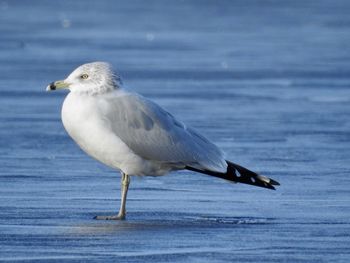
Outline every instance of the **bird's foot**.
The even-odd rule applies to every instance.
[[[103,216],[95,216],[94,219],[99,220],[125,220],[126,217],[125,214],[117,214],[119,215]]]

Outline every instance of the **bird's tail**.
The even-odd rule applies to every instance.
[[[229,161],[226,161],[228,166],[226,173],[222,173],[206,170],[202,170],[195,168],[187,166],[186,169],[197,172],[220,178],[234,182],[248,184],[256,186],[275,190],[275,186],[281,185],[276,181],[264,176],[258,175],[258,174],[247,169],[237,164],[233,163]]]

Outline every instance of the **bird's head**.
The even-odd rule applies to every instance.
[[[75,69],[66,79],[52,82],[51,84],[47,86],[46,90],[49,91],[60,89],[68,89],[73,92],[82,93],[91,93],[89,94],[101,93],[119,88],[121,85],[121,80],[119,76],[114,72],[110,64],[105,62],[93,62],[91,63],[84,64]]]

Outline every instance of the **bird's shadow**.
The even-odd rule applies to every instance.
[[[71,234],[86,235],[112,235],[120,233],[125,233],[147,231],[151,232],[158,231],[164,231],[178,229],[189,229],[223,228],[228,228],[245,227],[254,225],[271,224],[275,224],[275,218],[251,217],[240,217],[218,216],[189,213],[150,213],[132,213],[128,214],[128,218],[125,220],[94,220],[92,215],[90,221],[82,224],[72,225],[70,229]]]

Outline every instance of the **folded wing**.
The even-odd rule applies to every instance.
[[[226,172],[227,166],[223,153],[219,148],[197,132],[177,120],[169,113],[156,104],[139,95],[127,93],[121,96],[115,96],[107,98],[106,107],[100,109],[104,117],[104,119],[115,134],[136,154],[145,159],[174,164],[179,165],[187,166],[219,172]]]

